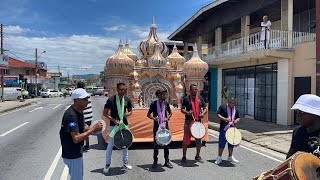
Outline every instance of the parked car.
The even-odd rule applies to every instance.
[[[52,97],[59,97],[60,96],[59,92],[53,89],[48,89],[43,91],[42,90],[41,95],[43,98],[47,97],[51,98]]]
[[[104,95],[104,88],[103,87],[99,87],[93,91],[91,95],[93,96],[97,95],[101,96]]]
[[[65,90],[67,95],[71,96],[72,93],[74,89],[72,88],[66,88]]]
[[[17,87],[4,87],[4,99],[5,101],[10,100],[19,100],[21,96],[21,88]],[[2,91],[0,91],[0,98],[2,95]]]

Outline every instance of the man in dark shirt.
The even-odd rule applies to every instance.
[[[217,116],[220,121],[219,140],[219,145],[218,156],[216,159],[215,164],[219,165],[222,161],[222,159],[221,157],[223,153],[224,147],[225,149],[226,139],[225,134],[226,132],[225,128],[229,123],[230,122],[234,121],[234,124],[236,124],[240,122],[239,114],[235,107],[235,99],[232,97],[230,97],[227,104],[222,104],[219,108],[217,114]],[[228,150],[229,152],[228,161],[234,163],[238,163],[239,161],[233,157],[233,148],[234,146],[228,143]],[[228,113],[228,109],[230,110],[229,115]],[[233,115],[234,113],[234,117],[232,117]],[[233,126],[232,124],[231,127]]]
[[[190,88],[190,95],[184,97],[181,108],[181,112],[186,115],[185,116],[184,131],[184,136],[182,145],[183,149],[183,156],[181,160],[181,164],[186,164],[187,162],[186,155],[188,146],[190,143],[191,134],[190,130],[190,126],[191,124],[194,120],[194,118],[199,120],[200,121],[204,116],[207,112],[206,104],[203,98],[202,97],[197,95],[198,93],[198,89],[197,85],[191,83]],[[195,139],[196,145],[196,153],[195,160],[198,161],[202,161],[202,158],[200,157],[201,143],[201,139]],[[195,108],[199,110],[198,115],[195,111],[192,106],[193,103]]]
[[[110,126],[109,133],[113,131],[112,130],[115,126],[120,124],[120,118],[119,118],[117,106],[116,101],[116,96],[119,96],[120,102],[120,104],[125,103],[124,106],[124,112],[123,123],[126,125],[130,124],[129,123],[127,117],[131,115],[132,113],[132,104],[130,99],[126,96],[125,95],[127,88],[125,84],[123,83],[118,83],[117,85],[117,89],[118,95],[111,96],[107,101],[105,105],[103,113],[105,117],[107,117],[110,121]],[[108,174],[109,172],[111,161],[112,151],[114,146],[114,142],[113,138],[109,137],[108,142],[108,144],[106,154],[106,164],[103,170],[103,173]],[[128,164],[128,149],[123,149],[123,167],[129,170],[132,170],[132,166]],[[124,99],[124,102],[122,102],[122,99]]]
[[[161,108],[161,104],[164,103],[165,113],[166,129],[169,129],[168,125],[168,121],[169,121],[172,115],[169,103],[165,101],[167,97],[167,90],[159,89],[156,91],[156,95],[158,98],[159,99],[151,103],[147,116],[149,118],[153,120],[154,120],[153,132],[154,138],[154,155],[153,153],[154,161],[152,167],[153,169],[157,168],[159,148],[157,143],[155,139],[156,134],[159,128],[159,118],[158,113],[157,102],[159,101],[160,106]],[[167,145],[165,146],[164,147],[164,155],[165,161],[164,166],[168,167],[169,168],[173,168],[173,167],[170,162],[169,157],[169,149]],[[152,113],[152,117],[151,115]]]
[[[297,127],[293,130],[292,140],[291,145],[287,157],[288,158],[294,154],[299,151],[315,153],[314,152],[320,145],[320,97],[310,94],[307,94],[300,96],[292,108],[292,110],[296,110],[296,116],[297,120],[301,125]]]
[[[82,156],[84,140],[91,134],[96,131],[102,129],[102,123],[100,122],[96,124],[91,128],[87,126],[85,128],[83,112],[83,109],[87,106],[89,94],[83,89],[80,88],[75,90],[72,94],[72,99],[74,100],[74,104],[67,109],[64,114],[61,125],[60,133],[60,137],[62,148],[62,156],[64,163],[68,166],[69,170],[69,174],[72,180],[83,180],[83,158]]]

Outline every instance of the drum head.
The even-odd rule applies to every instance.
[[[238,129],[234,127],[230,127],[226,132],[225,137],[226,135],[226,140],[232,145],[236,145],[240,144],[241,140],[242,140],[242,136],[241,133]]]
[[[102,121],[100,122],[104,125],[103,126],[102,130],[97,131],[92,133],[92,135],[98,135],[102,133],[106,128],[106,124],[104,120],[96,120],[92,122],[90,127],[92,127],[97,123],[100,121]]]
[[[114,137],[114,144],[116,147],[116,148],[120,149],[124,149],[129,148],[132,144],[133,138],[132,133],[128,130],[126,129],[122,129],[117,132],[116,133]]]
[[[293,165],[292,170],[293,168],[294,174],[296,179],[320,179],[320,177],[317,172],[318,167],[319,169],[320,159],[313,155],[309,153],[305,153],[299,152],[295,154],[297,156],[293,155],[294,160],[293,161]]]
[[[200,122],[194,122],[191,126],[190,130],[193,137],[197,139],[201,139],[205,136],[206,132],[205,126]]]
[[[156,143],[159,145],[164,146],[168,145],[171,141],[172,139],[172,135],[170,131],[166,129],[161,129],[157,131],[155,139],[156,139]]]

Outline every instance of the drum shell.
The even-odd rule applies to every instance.
[[[114,144],[116,148],[120,149],[124,149],[129,148],[132,144],[133,138],[132,134],[129,130],[125,129],[122,129],[117,132],[116,133],[113,139],[114,140]],[[122,139],[122,136],[123,134],[124,139]],[[121,136],[121,132],[122,134]]]
[[[156,132],[155,139],[157,144],[161,146],[165,146],[169,144],[170,144],[170,143],[172,140],[172,136],[171,132],[167,129],[160,129]],[[169,134],[169,136],[167,137],[160,137],[160,134]]]
[[[239,145],[241,143],[242,137],[241,133],[238,129],[234,127],[230,127],[225,133],[225,137],[228,143],[235,146]],[[236,139],[236,143],[235,141]]]
[[[206,129],[204,125],[200,122],[197,121],[193,123],[190,128],[191,134],[195,139],[201,139],[205,136],[206,132]]]

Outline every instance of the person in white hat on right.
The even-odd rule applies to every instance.
[[[291,145],[287,157],[288,158],[294,154],[299,151],[306,152],[313,152],[315,147],[313,145],[320,142],[315,142],[315,141],[320,141],[320,97],[315,95],[309,94],[301,95],[291,109],[296,111],[296,118],[300,125],[293,130]]]

